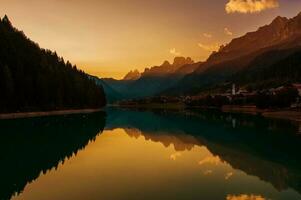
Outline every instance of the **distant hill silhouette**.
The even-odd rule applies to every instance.
[[[119,100],[124,99],[123,95],[113,88],[113,85],[112,87],[108,81],[108,83],[104,80],[110,81],[107,79],[101,79],[95,76],[90,76],[90,79],[94,80],[97,85],[101,87],[103,87],[104,91],[106,95],[106,101],[109,103],[115,102]]]
[[[103,79],[103,81],[117,92],[121,98],[116,97],[116,94],[106,94],[110,97],[108,99],[116,101],[120,100],[136,98],[142,98],[158,94],[163,91],[172,86],[183,77],[187,74],[191,73],[198,67],[200,63],[196,63],[190,58],[176,57],[171,65],[168,61],[164,61],[162,65],[146,68],[144,72],[140,74],[140,76],[138,79],[134,78],[126,78],[122,80],[108,79]],[[130,72],[127,76],[132,76],[134,72]]]
[[[0,112],[15,112],[38,111],[65,109],[98,108],[104,106],[106,102],[104,92],[102,87],[98,86],[83,72],[69,62],[66,62],[54,52],[40,48],[39,45],[27,38],[23,32],[17,30],[10,21],[6,15],[3,19],[0,19],[0,97]]]

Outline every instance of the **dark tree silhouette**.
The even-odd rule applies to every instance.
[[[36,111],[67,109],[96,108],[104,106],[106,102],[104,92],[102,86],[97,86],[93,80],[86,74],[68,61],[66,62],[54,52],[38,47],[40,46],[27,38],[24,33],[14,28],[8,17],[6,15],[0,22],[0,112],[13,112]]]
[[[105,113],[99,111],[98,113],[61,116],[46,117],[30,119],[0,120],[0,128],[1,132],[0,141],[0,155],[1,159],[0,174],[1,178],[0,183],[0,200],[9,200],[14,195],[21,193],[27,184],[38,178],[42,172],[45,173],[49,170],[57,168],[59,164],[67,160],[88,145],[90,141],[94,141],[99,133],[101,134],[105,125]]]

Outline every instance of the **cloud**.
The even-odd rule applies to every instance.
[[[279,7],[279,5],[278,0],[229,0],[229,2],[227,3],[225,8],[227,13],[255,13],[263,11],[269,9],[271,9]]]
[[[208,33],[203,33],[203,36],[207,38],[212,38],[212,35]]]
[[[216,43],[217,44],[206,45],[202,43],[198,43],[198,46],[203,49],[203,50],[213,52],[211,51],[216,51],[221,47]]]
[[[232,36],[233,35],[233,31],[232,33],[227,27],[225,28],[224,29],[224,33],[227,35]]]
[[[169,50],[169,53],[173,55],[177,56],[181,55],[180,51],[179,53],[175,48],[173,48]]]

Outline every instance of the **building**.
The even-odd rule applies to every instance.
[[[232,84],[232,95],[235,96],[236,94],[236,85],[234,84]]]
[[[292,85],[294,86],[293,87],[297,89],[298,91],[300,97],[301,95],[301,84],[300,83],[296,83]]]

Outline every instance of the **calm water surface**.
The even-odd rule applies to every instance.
[[[229,200],[256,200],[279,199],[288,200],[301,199],[301,136],[299,132],[299,125],[288,121],[270,120],[255,116],[227,114],[216,112],[199,112],[195,111],[175,112],[159,110],[155,111],[141,111],[110,109],[104,113],[58,117],[49,117],[29,119],[7,120],[0,121],[0,130],[1,166],[0,199],[27,200],[131,200],[137,199],[154,200],[180,199]]]

